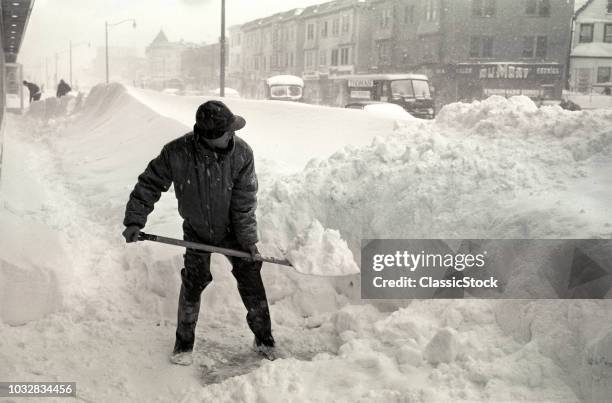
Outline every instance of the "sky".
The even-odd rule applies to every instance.
[[[125,19],[134,18],[137,24],[135,30],[129,22],[113,27],[109,31],[109,46],[125,46],[139,48],[144,54],[144,49],[162,28],[170,41],[183,40],[196,43],[207,42],[216,42],[219,36],[221,0],[36,0],[19,56],[19,61],[24,64],[26,75],[35,76],[42,75],[46,64],[50,72],[55,70],[55,56],[57,52],[59,76],[67,76],[70,40],[79,46],[73,46],[73,66],[75,70],[89,65],[95,55],[97,47],[104,46],[104,22],[114,23]],[[226,0],[226,25],[230,26],[279,12],[325,2],[325,0]]]

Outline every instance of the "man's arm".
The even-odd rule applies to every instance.
[[[154,209],[154,204],[161,198],[161,193],[168,190],[172,182],[172,178],[170,162],[167,148],[164,147],[159,156],[152,160],[148,165],[144,172],[138,177],[138,181],[130,195],[126,208],[125,217],[123,223],[126,227],[133,226],[144,227],[146,223],[147,217]]]
[[[254,162],[252,152],[250,152],[246,161],[234,183],[230,208],[232,224],[238,241],[244,249],[248,250],[258,242],[257,225],[255,212],[257,204],[257,197],[258,183],[255,171]]]

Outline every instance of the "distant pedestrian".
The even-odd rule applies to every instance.
[[[42,94],[41,91],[40,87],[33,83],[25,81],[24,79],[23,84],[28,88],[29,92],[29,102],[32,103],[33,101],[37,101],[40,100]]]
[[[69,93],[72,89],[63,79],[61,79],[58,85],[57,90],[57,97],[60,98],[63,96],[64,96]]]

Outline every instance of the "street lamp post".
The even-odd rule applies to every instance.
[[[106,84],[109,84],[109,59],[108,38],[108,31],[109,27],[120,25],[120,24],[131,21],[133,24],[133,28],[136,28],[136,20],[134,19],[126,19],[116,23],[109,24],[108,21],[105,21],[105,54],[106,80]]]

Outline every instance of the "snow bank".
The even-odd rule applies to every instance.
[[[51,321],[42,320],[24,329],[2,327],[1,346],[29,345],[15,355],[0,351],[10,370],[28,380],[41,357],[48,358],[44,373],[73,375],[89,400],[97,400],[258,401],[276,400],[358,402],[386,401],[551,401],[602,400],[609,388],[609,303],[605,301],[417,301],[390,302],[381,309],[358,299],[359,276],[347,275],[331,279],[297,275],[290,269],[268,265],[263,270],[277,340],[292,356],[203,388],[200,365],[192,372],[167,366],[165,356],[171,347],[182,250],[148,243],[125,246],[120,236],[124,203],[139,173],[165,142],[190,129],[194,111],[203,98],[170,96],[116,86],[94,88],[79,113],[50,121],[36,130],[55,156],[44,179],[71,197],[54,199],[54,208],[63,201],[67,213],[52,214],[62,232],[73,234],[84,226],[93,230],[98,243],[74,242],[71,246],[78,295],[67,295],[77,307]],[[568,112],[555,107],[537,108],[525,98],[493,99],[444,107],[436,122],[418,121],[403,124],[393,133],[394,121],[358,111],[269,102],[227,99],[229,106],[249,122],[243,136],[255,149],[260,182],[258,215],[263,253],[272,255],[286,251],[302,262],[312,273],[343,274],[353,272],[361,238],[610,237],[609,192],[611,112]],[[221,256],[213,255],[213,284],[205,291],[195,361],[205,367],[218,355],[224,356],[251,343],[240,300],[227,263]],[[149,220],[147,231],[180,237],[180,223],[172,193],[163,196]],[[40,344],[36,325],[50,335]],[[103,387],[94,380],[105,376]]]
[[[70,278],[71,264],[65,253],[64,247],[60,240],[60,234],[39,223],[26,220],[7,212],[0,212],[0,226],[2,233],[0,240],[0,321],[10,325],[21,325],[41,318],[62,308],[64,285]]]
[[[251,145],[255,153],[258,171],[263,161],[274,161],[283,170],[276,169],[274,174],[299,172],[313,157],[326,158],[348,144],[363,146],[369,144],[375,136],[387,137],[393,130],[396,119],[385,116],[380,116],[364,113],[360,110],[316,106],[300,103],[291,103],[279,106],[277,101],[265,101],[230,98],[222,99],[235,113],[244,117],[247,123],[246,127],[237,133]],[[189,128],[193,127],[197,107],[202,103],[213,98],[192,96],[170,97],[153,91],[128,88],[129,94],[136,100],[150,108],[157,114],[177,121]]]
[[[56,119],[61,117],[65,117],[71,113],[79,110],[82,106],[84,96],[81,92],[77,94],[71,93],[60,98],[50,97],[31,103],[28,109],[27,115],[34,118],[48,121],[51,119]]]

